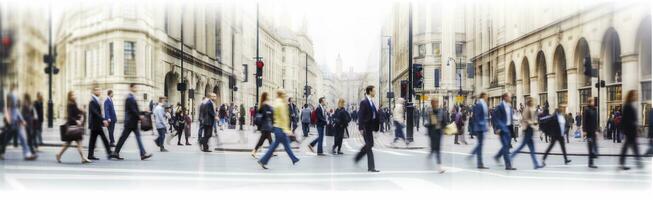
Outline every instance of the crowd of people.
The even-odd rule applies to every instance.
[[[368,172],[378,172],[374,160],[374,132],[391,132],[394,126],[394,144],[400,141],[410,146],[414,139],[404,134],[407,117],[413,117],[416,130],[423,126],[430,143],[430,152],[437,165],[436,171],[442,172],[440,151],[443,135],[448,134],[454,135],[454,145],[467,144],[466,133],[477,142],[469,158],[476,157],[476,168],[487,169],[483,161],[484,140],[492,133],[498,137],[502,148],[492,157],[498,162],[503,161],[506,170],[514,170],[513,159],[527,146],[535,170],[544,167],[554,145],[559,144],[565,164],[571,163],[566,150],[570,135],[587,143],[588,167],[595,168],[594,160],[599,156],[597,138],[603,133],[604,139],[612,139],[615,143],[624,141],[620,156],[620,169],[628,170],[625,160],[627,150],[632,149],[638,167],[642,167],[637,137],[639,120],[636,111],[637,91],[629,91],[620,110],[613,110],[604,132],[599,127],[594,99],[589,99],[582,113],[566,113],[566,104],[561,104],[550,114],[548,103],[543,106],[536,106],[532,98],[526,98],[525,105],[513,106],[511,93],[502,94],[500,103],[493,107],[488,106],[488,95],[482,92],[472,105],[453,104],[450,110],[445,100],[442,105],[438,98],[431,98],[430,102],[414,112],[413,116],[406,115],[406,99],[397,98],[393,109],[375,103],[376,92],[373,85],[365,88],[365,97],[359,102],[348,102],[338,98],[336,107],[331,109],[324,97],[318,99],[317,105],[306,103],[300,109],[284,90],[277,90],[274,95],[264,91],[256,107],[245,109],[245,105],[219,104],[216,93],[210,93],[199,102],[197,144],[202,152],[211,152],[209,141],[219,130],[230,129],[243,130],[247,118],[260,134],[258,141],[252,148],[251,156],[257,159],[260,166],[265,170],[278,145],[283,145],[294,166],[299,161],[289,144],[295,142],[299,144],[308,137],[312,126],[317,129],[317,136],[307,143],[306,148],[318,156],[323,156],[329,152],[333,155],[343,155],[342,146],[344,139],[349,137],[350,125],[354,124],[364,141],[360,151],[354,158],[355,163],[367,157]],[[109,160],[123,160],[119,153],[132,132],[138,144],[141,160],[146,160],[153,156],[145,150],[140,131],[151,131],[158,135],[154,142],[161,152],[167,152],[166,146],[176,137],[178,146],[192,145],[190,140],[193,121],[190,111],[179,104],[173,106],[164,95],[150,102],[148,110],[140,110],[135,96],[137,84],[130,84],[128,97],[124,100],[124,127],[116,142],[114,132],[117,121],[112,90],[106,91],[106,97],[102,97],[102,89],[97,85],[93,86],[87,108],[80,108],[75,92],[68,92],[65,121],[60,127],[61,139],[64,143],[56,158],[59,163],[66,149],[73,144],[80,155],[81,163],[89,163],[100,159],[94,155],[98,137]],[[24,160],[35,160],[42,144],[43,98],[40,93],[34,102],[28,93],[19,100],[14,83],[8,95],[5,108],[0,150],[0,158],[4,159],[5,147],[13,141],[14,145],[21,144]],[[541,139],[549,144],[542,158],[538,161],[533,138],[539,130]],[[89,136],[88,153],[84,155],[82,144],[87,129]],[[270,146],[260,159],[257,155],[266,140]],[[333,136],[333,145],[325,151],[325,136]],[[522,142],[513,148],[521,134]],[[295,130],[301,125],[301,137]],[[649,128],[649,137],[653,148],[652,134]],[[653,154],[652,147],[645,154]]]

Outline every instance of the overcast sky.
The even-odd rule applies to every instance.
[[[355,72],[363,72],[370,66],[378,67],[379,42],[381,28],[383,21],[390,12],[392,2],[388,0],[382,0],[372,1],[366,0],[362,1],[342,0],[283,0],[282,5],[290,11],[293,19],[293,27],[297,28],[301,25],[301,21],[305,16],[308,23],[308,32],[313,41],[314,45],[316,61],[320,64],[325,65],[333,72],[335,71],[335,64],[338,53],[343,58],[343,71],[347,72],[351,66]]]

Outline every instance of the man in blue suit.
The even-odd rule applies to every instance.
[[[483,145],[484,135],[488,130],[488,124],[489,116],[488,107],[486,103],[487,99],[487,94],[484,92],[482,92],[479,97],[476,104],[473,108],[473,115],[471,119],[470,126],[472,127],[472,131],[477,137],[477,145],[471,153],[470,158],[474,155],[478,156],[477,157],[477,169],[489,169],[483,165],[482,154],[482,149]]]
[[[203,136],[200,145],[203,152],[210,152],[208,144],[213,132],[214,126],[219,118],[219,116],[216,112],[214,103],[217,99],[217,95],[215,93],[211,93],[207,96],[209,96],[209,100],[205,102],[202,106],[203,106],[201,113],[202,121]]]
[[[502,147],[498,153],[493,157],[498,163],[501,156],[503,156],[504,161],[506,170],[517,170],[512,167],[509,154],[510,142],[513,128],[512,119],[512,109],[510,105],[511,97],[511,93],[504,93],[502,96],[502,101],[499,105],[495,110],[492,118],[495,132],[499,132],[500,140]]]
[[[109,142],[111,147],[115,147],[115,142],[114,135],[115,125],[117,121],[117,119],[113,102],[113,92],[112,90],[108,90],[107,95],[107,97],[104,102],[104,118],[108,123],[108,125],[107,130],[108,128]]]
[[[371,86],[367,86],[365,90],[366,94],[365,98],[360,102],[359,108],[360,108],[359,112],[358,123],[359,131],[363,134],[363,138],[365,143],[358,154],[355,157],[354,161],[357,163],[361,160],[363,156],[367,156],[368,166],[368,172],[380,172],[375,167],[374,157],[373,152],[373,147],[374,143],[373,132],[379,132],[379,125],[378,106],[374,103],[373,99],[377,93],[374,90],[374,86],[369,85]]]
[[[102,111],[100,104],[99,96],[101,95],[101,90],[98,85],[94,85],[93,90],[93,94],[89,103],[88,127],[91,131],[89,142],[88,155],[88,160],[100,160],[94,156],[94,151],[97,140],[99,136],[103,144],[108,157],[110,158],[111,152],[109,142],[103,132],[103,127],[108,126],[108,122],[103,118]]]
[[[319,101],[319,105],[316,109],[317,117],[317,122],[316,124],[318,133],[318,137],[309,144],[308,148],[313,152],[314,152],[313,146],[317,145],[318,146],[317,155],[320,156],[324,156],[323,149],[323,145],[324,131],[326,124],[327,126],[327,121],[324,107],[324,97],[320,97],[318,101]]]
[[[119,160],[125,159],[119,156],[119,154],[121,149],[131,132],[134,132],[140,152],[141,160],[145,160],[151,157],[152,155],[146,153],[141,139],[140,131],[138,128],[138,124],[143,117],[141,114],[134,94],[137,92],[135,83],[131,83],[129,87],[130,91],[127,98],[125,102],[125,113],[124,128],[122,133],[114,152],[110,157],[111,158]]]

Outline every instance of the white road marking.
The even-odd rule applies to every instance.
[[[15,175],[10,174],[6,174],[2,176],[4,176],[4,179],[9,186],[15,190],[24,191],[26,190],[26,187],[18,181],[15,177]]]

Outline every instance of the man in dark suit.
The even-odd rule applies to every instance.
[[[476,104],[473,108],[473,114],[469,125],[473,133],[477,138],[477,146],[474,148],[469,157],[471,159],[472,156],[476,155],[477,159],[477,169],[489,169],[484,166],[482,156],[482,151],[485,134],[488,130],[489,110],[487,104],[486,105],[487,99],[487,93],[482,92],[477,100]]]
[[[366,97],[360,102],[358,116],[358,125],[359,129],[363,134],[365,144],[355,158],[355,162],[358,163],[366,154],[368,161],[368,172],[380,172],[375,167],[374,158],[372,149],[374,144],[373,132],[379,131],[379,124],[378,109],[372,99],[374,98],[376,93],[374,90],[374,86],[366,86],[365,93],[366,91]]]
[[[141,139],[140,131],[138,128],[138,123],[143,117],[141,114],[134,94],[137,92],[136,85],[135,83],[131,83],[129,87],[130,91],[127,97],[125,104],[125,115],[124,128],[114,152],[110,157],[119,160],[123,160],[123,158],[119,156],[120,151],[126,140],[131,132],[134,132],[140,152],[141,160],[145,160],[151,157],[152,155],[146,153]]]
[[[587,106],[583,112],[582,117],[583,115],[582,122],[582,128],[586,138],[587,138],[588,154],[588,168],[598,168],[594,164],[593,159],[598,157],[597,146],[596,142],[597,142],[596,138],[597,124],[597,114],[595,109],[594,98],[589,98]]]
[[[208,145],[209,139],[211,138],[214,126],[216,122],[217,114],[215,110],[214,102],[218,96],[214,93],[209,93],[209,99],[202,106],[202,115],[201,113],[202,118],[201,125],[203,128],[203,136],[200,144],[202,148],[201,148],[203,152],[210,152]]]
[[[88,127],[91,131],[90,136],[88,152],[88,160],[100,160],[94,156],[94,151],[96,143],[97,137],[99,136],[105,148],[108,158],[111,154],[111,150],[107,138],[104,134],[103,127],[107,127],[108,123],[103,116],[99,98],[101,94],[101,90],[98,86],[94,86],[93,90],[93,94],[89,103],[89,120]]]
[[[107,97],[104,102],[104,113],[105,117],[104,118],[108,123],[108,128],[109,142],[112,147],[115,147],[115,142],[114,135],[115,125],[117,121],[117,119],[113,102],[113,92],[112,90],[108,90],[107,95]]]
[[[309,144],[308,148],[313,152],[315,152],[314,151],[313,147],[317,144],[318,148],[317,155],[320,156],[324,156],[323,149],[324,131],[325,127],[327,124],[327,118],[325,109],[323,107],[325,103],[324,98],[325,97],[321,97],[318,101],[319,101],[319,105],[316,109],[317,117],[317,122],[316,124],[318,133],[318,137]]]
[[[506,170],[517,170],[512,167],[510,158],[509,154],[510,154],[509,150],[510,146],[512,129],[513,131],[512,109],[510,105],[511,97],[510,93],[505,93],[501,96],[503,100],[495,110],[492,118],[495,132],[499,132],[500,140],[502,148],[493,158],[498,162],[500,157],[503,156],[504,161]]]
[[[561,104],[554,114],[550,116],[546,119],[543,119],[544,122],[540,124],[540,130],[545,131],[551,138],[550,143],[543,157],[542,164],[543,168],[546,164],[546,159],[556,142],[560,144],[564,159],[564,163],[565,165],[571,162],[567,157],[564,138],[563,134],[565,133],[565,129],[566,121],[565,117],[566,105]]]

